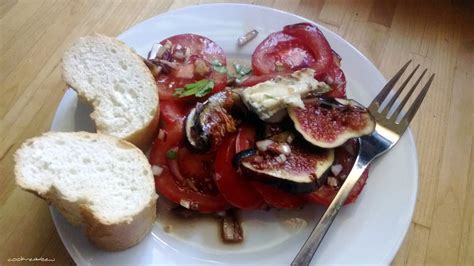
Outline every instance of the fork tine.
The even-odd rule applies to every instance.
[[[396,74],[383,88],[370,104],[370,107],[373,107],[373,105],[376,105],[376,110],[374,111],[377,111],[383,101],[389,93],[395,84],[404,72],[412,60],[410,59]]]
[[[389,111],[392,107],[395,102],[399,96],[413,76],[419,67],[420,65],[418,64],[415,68],[405,80],[402,84],[396,91],[392,98],[391,98],[389,102],[384,108],[382,112],[383,114],[387,115]]]
[[[398,117],[401,111],[408,101],[411,96],[414,92],[419,83],[424,76],[427,70],[428,69],[425,69],[415,83],[410,89],[408,93],[407,93],[402,101],[397,107],[393,114],[392,113],[392,118],[395,119]]]
[[[427,93],[428,90],[434,78],[435,74],[432,74],[430,78],[423,88],[419,95],[417,97],[408,111],[404,116],[401,121],[407,121],[407,123],[410,123],[417,111]]]

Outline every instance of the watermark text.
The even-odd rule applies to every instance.
[[[17,257],[9,258],[6,260],[9,262],[55,262],[55,258],[35,257],[27,257],[19,256],[21,257]]]

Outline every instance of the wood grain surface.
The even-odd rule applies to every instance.
[[[318,1],[305,0],[299,1],[274,0],[270,1],[240,1],[272,7],[294,13],[323,24],[350,42],[369,58],[386,77],[390,77],[409,57],[437,74],[432,88],[415,119],[412,127],[416,140],[420,171],[419,187],[416,208],[411,226],[393,264],[474,265],[474,161],[473,157],[474,79],[474,9],[471,1],[406,1],[402,0]],[[184,6],[212,2],[208,1],[110,0],[45,0],[0,0],[0,7],[0,249],[0,265],[8,264],[8,258],[31,257],[53,258],[58,265],[74,264],[58,236],[45,202],[17,188],[14,181],[12,155],[24,140],[48,131],[55,111],[66,87],[60,76],[60,59],[63,52],[78,37],[96,32],[114,36],[145,19]]]

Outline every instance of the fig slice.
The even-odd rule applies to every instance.
[[[375,120],[365,107],[353,100],[334,98],[319,97],[304,100],[304,108],[300,108],[288,107],[288,113],[297,131],[308,141],[316,146],[324,148],[333,148],[341,145],[350,139],[358,137],[372,133],[375,128]]]
[[[270,148],[264,151],[257,149],[246,150],[239,153],[235,157],[241,173],[246,176],[266,184],[272,185],[282,190],[292,193],[308,193],[317,190],[321,185],[325,184],[326,173],[334,161],[334,153],[333,149],[322,149],[305,144],[303,140],[296,140],[291,143],[284,143],[290,147],[290,151],[286,153],[279,153],[277,148]],[[274,144],[279,145],[275,141]]]
[[[230,113],[234,103],[234,99],[230,90],[225,90],[211,96],[208,100],[203,103],[197,103],[195,108],[190,111],[185,121],[185,133],[187,145],[195,151],[202,152],[206,152],[219,146],[222,142],[225,135],[236,131],[237,122]]]

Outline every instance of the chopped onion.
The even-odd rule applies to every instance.
[[[190,201],[185,199],[181,199],[180,201],[180,205],[185,208],[188,209],[190,209],[191,205],[190,203],[191,203]]]
[[[263,140],[256,142],[256,147],[261,151],[266,151],[270,145],[274,143],[274,141],[268,139],[264,139],[266,140]]]
[[[287,155],[291,153],[291,149],[289,145],[286,143],[282,143],[280,144],[279,145],[279,149],[282,154]]]
[[[287,156],[286,158],[285,154],[281,154],[279,155],[275,158],[277,162],[281,164],[285,162],[287,160]]]
[[[209,68],[205,62],[204,60],[200,59],[196,59],[196,61],[194,63],[194,73],[195,73],[202,76],[209,72],[210,69]]]
[[[329,186],[333,187],[337,187],[338,185],[337,180],[336,178],[331,176],[332,177],[328,177],[327,182]]]
[[[293,134],[289,134],[286,141],[287,141],[287,143],[291,144],[293,141],[295,137],[295,135]]]
[[[160,51],[163,47],[162,45],[158,43],[154,43],[152,47],[147,56],[147,59],[154,59],[162,56],[158,56],[158,55]]]
[[[257,156],[254,158],[254,162],[259,163],[263,162],[264,158],[261,156]]]
[[[349,145],[345,145],[343,146],[347,152],[351,155],[354,155],[355,153],[354,149],[352,145],[348,144]]]
[[[252,40],[258,35],[258,31],[257,30],[253,30],[251,31],[240,37],[239,37],[237,42],[239,46],[242,46],[246,44]]]
[[[293,217],[283,221],[283,225],[285,225],[290,231],[295,232],[299,231],[303,229],[307,226],[307,221],[301,218],[295,217]]]
[[[156,54],[155,58],[162,58],[165,53],[166,52],[170,49],[165,46],[160,46],[160,47]]]
[[[191,51],[189,47],[186,47],[185,50],[185,62],[186,62],[188,61],[191,54]]]
[[[159,62],[174,69],[178,68],[178,67],[175,63],[165,60],[160,59]]]
[[[158,138],[158,139],[163,141],[166,140],[167,132],[167,131],[163,129],[159,129]]]
[[[191,179],[187,178],[186,180],[185,178],[186,185],[187,183],[189,187],[195,191],[198,192],[198,190],[196,186],[194,184]]]
[[[328,75],[329,76],[326,76],[325,82],[329,84],[330,84],[334,83],[334,79]]]
[[[181,59],[179,60],[185,59],[185,53],[181,50],[176,50],[174,54],[174,57],[177,59]]]
[[[338,176],[342,170],[342,165],[340,164],[336,164],[332,166],[331,165],[331,170],[334,175],[334,176]]]
[[[157,165],[154,165],[151,167],[153,175],[156,176],[160,176],[163,171],[163,168]]]
[[[172,173],[174,177],[178,178],[179,180],[184,182],[185,179],[184,178],[180,172],[179,167],[177,161],[179,160],[173,160],[167,159],[168,165],[171,173]],[[177,152],[178,150],[178,148],[176,147],[171,149],[170,150]]]

